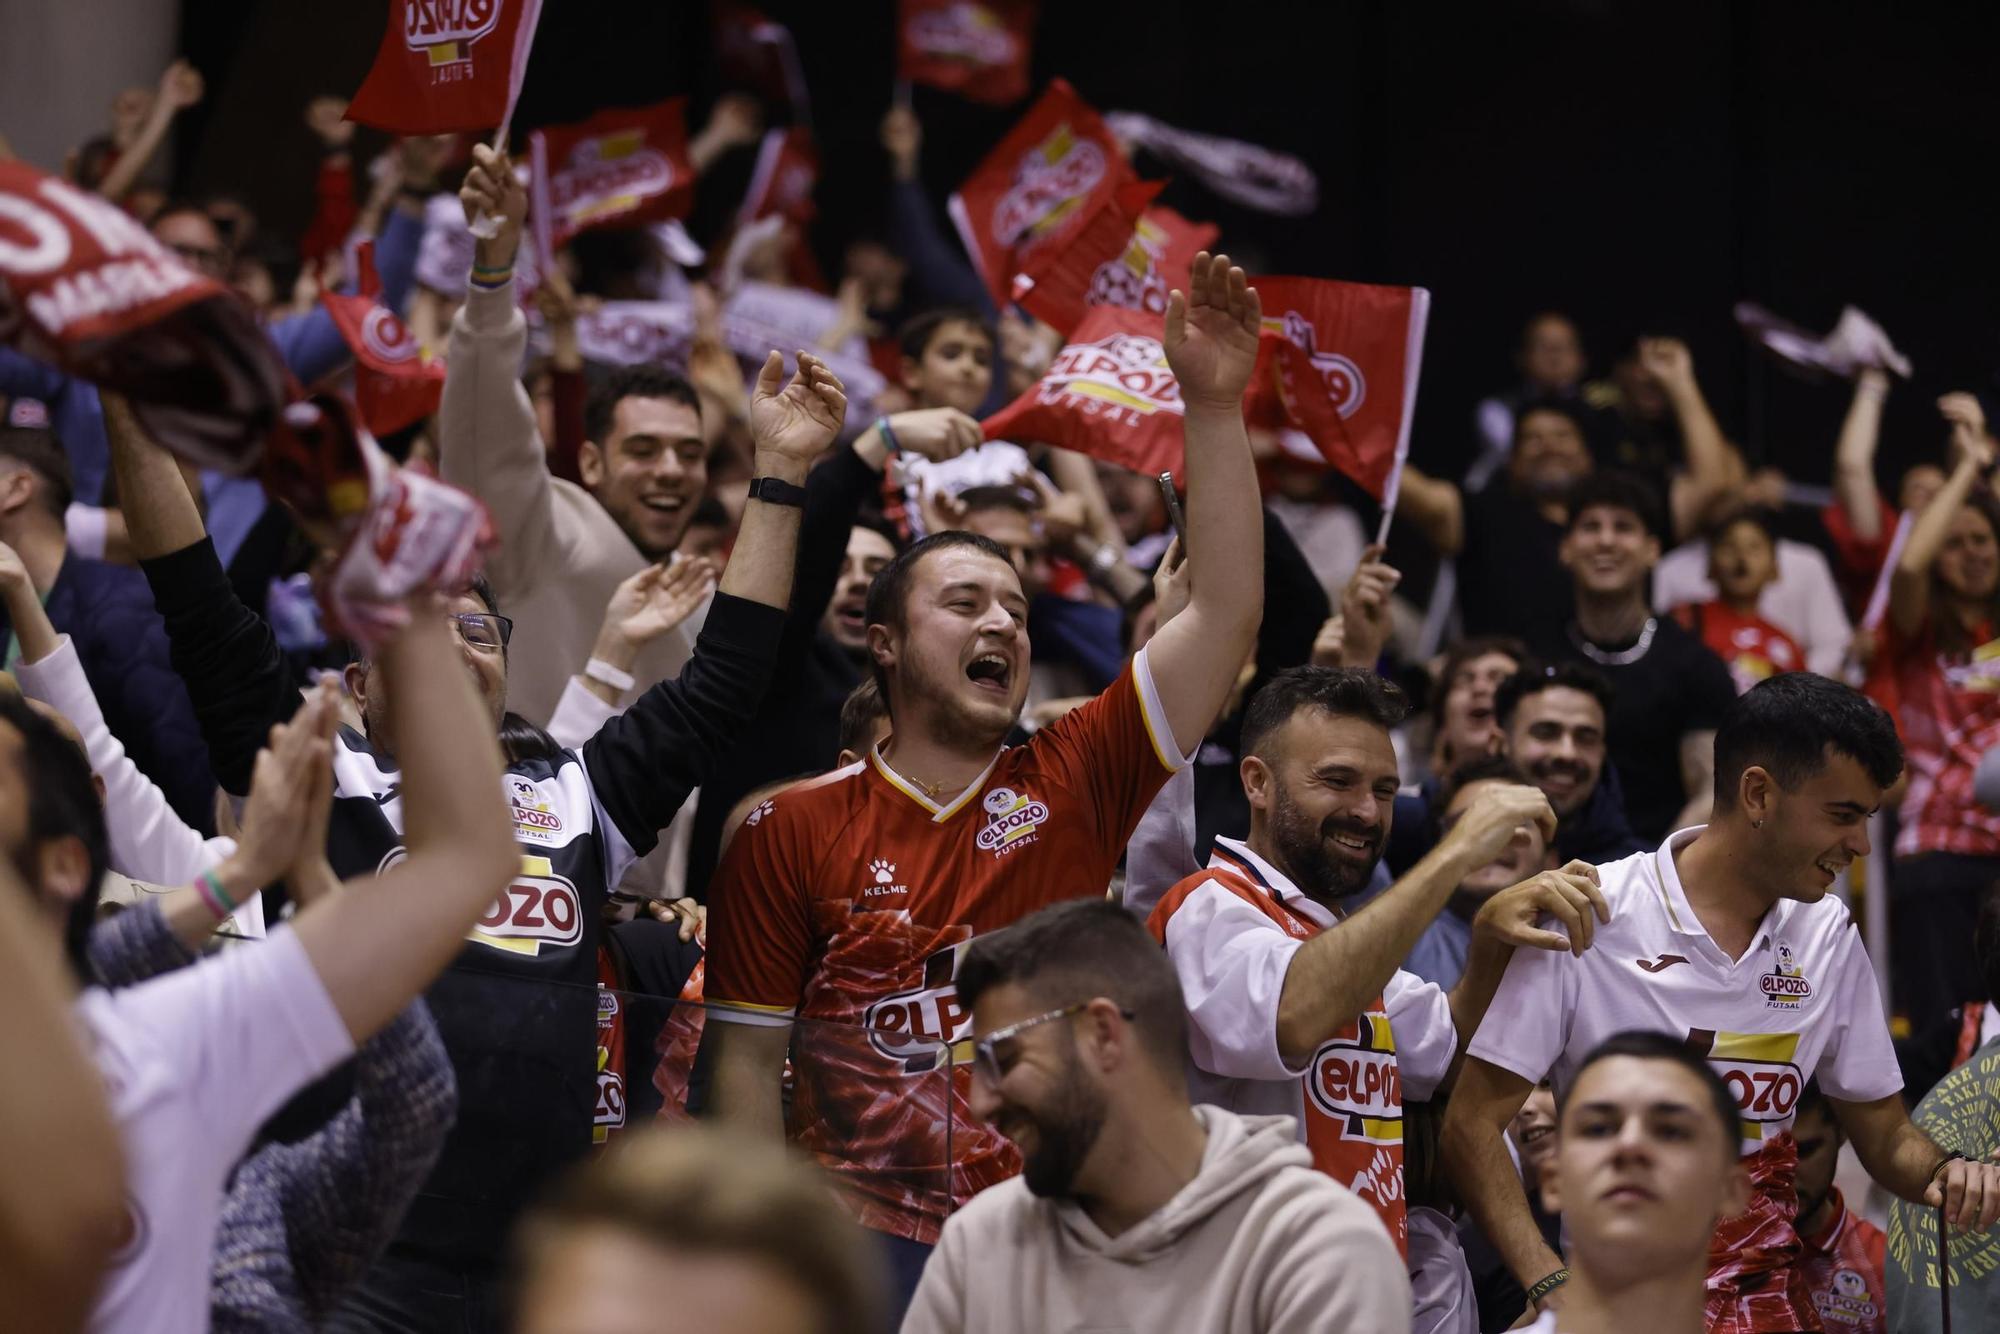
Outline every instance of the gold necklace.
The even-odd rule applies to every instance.
[[[934,801],[938,799],[945,786],[945,782],[928,783],[923,780],[903,771],[888,760],[886,756],[882,756],[883,763],[891,768],[900,778],[923,791],[927,799]]]

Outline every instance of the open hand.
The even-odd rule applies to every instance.
[[[469,226],[482,216],[498,222],[498,231],[491,237],[477,242],[476,262],[486,267],[505,268],[514,262],[528,205],[526,187],[518,180],[508,153],[480,143],[472,148],[473,163],[458,194]]]
[[[313,803],[323,771],[331,770],[331,736],[338,704],[330,677],[317,684],[290,721],[272,727],[267,746],[256,757],[249,796],[241,817],[241,833],[236,858],[252,884],[269,885],[296,862],[306,830],[314,825]]]
[[[1261,322],[1261,301],[1242,270],[1231,265],[1227,255],[1210,256],[1205,250],[1193,259],[1188,293],[1171,292],[1165,322],[1164,351],[1179,386],[1184,405],[1237,412],[1256,360]]]
[[[1610,912],[1600,889],[1597,868],[1586,862],[1573,860],[1559,870],[1546,870],[1495,894],[1479,909],[1472,930],[1505,944],[1550,950],[1568,950],[1578,956],[1592,945],[1596,923],[1610,921]],[[1544,914],[1555,917],[1567,934],[1535,925]]]
[[[300,909],[333,892],[341,883],[330,867],[326,854],[334,780],[333,766],[329,763],[320,765],[312,777],[305,799],[305,821],[294,858],[284,877],[291,897]],[[329,674],[322,688],[331,694],[335,707],[326,711],[323,725],[329,744],[339,719],[339,697],[337,679]]]
[[[679,559],[670,565],[652,564],[620,583],[608,603],[599,644],[613,638],[635,655],[638,649],[684,622],[715,587],[720,573],[714,563],[705,557]],[[606,659],[620,665],[616,656]]]
[[[843,424],[847,401],[841,380],[815,355],[802,350],[797,353],[797,372],[781,390],[783,358],[773,349],[759,373],[750,405],[750,427],[756,453],[807,466],[834,441]]]
[[[176,59],[163,74],[159,86],[159,96],[163,104],[175,111],[185,110],[199,103],[206,91],[202,75],[186,59]]]
[[[1955,458],[1971,456],[1983,467],[1993,462],[1993,445],[1987,434],[1983,408],[1975,394],[1960,391],[1942,395],[1938,401],[1939,411],[1951,429],[1951,448]]]

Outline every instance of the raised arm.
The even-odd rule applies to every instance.
[[[1946,482],[1916,518],[1891,577],[1888,615],[1897,634],[1906,638],[1918,634],[1929,615],[1931,567],[1937,559],[1957,515],[1982,474],[1994,459],[1994,444],[1985,436],[1983,415],[1976,400],[1971,394],[1955,393],[1940,398],[1940,408],[1951,425],[1956,463]]]
[[[1406,465],[1398,494],[1396,510],[1397,516],[1411,523],[1432,547],[1443,556],[1455,556],[1463,549],[1465,534],[1463,494],[1454,483],[1431,477],[1414,467]]]
[[[390,726],[401,770],[406,858],[377,877],[358,878],[297,914],[295,932],[351,1037],[358,1043],[372,1036],[438,975],[457,953],[467,933],[519,868],[520,858],[503,800],[501,759],[491,717],[475,693],[438,606],[418,602],[411,623],[377,655],[394,706]],[[311,729],[320,765],[328,765],[337,696],[324,680],[291,727]],[[274,746],[281,751],[287,730],[281,727]],[[301,820],[310,796],[301,799]]]
[[[1548,1246],[1534,1220],[1519,1174],[1505,1144],[1505,1130],[1533,1089],[1528,1079],[1477,1057],[1467,1057],[1460,1071],[1442,1122],[1440,1154],[1447,1177],[1480,1228],[1524,1289],[1563,1267],[1563,1260]],[[1560,1287],[1542,1305],[1552,1307],[1561,1304]]]
[[[1163,345],[1183,398],[1189,557],[1198,573],[1187,609],[1157,633],[1146,651],[1155,687],[1181,753],[1192,753],[1214,722],[1252,647],[1263,612],[1263,518],[1241,403],[1256,356],[1262,304],[1240,268],[1232,267],[1227,257],[1202,253],[1192,262],[1189,292],[1170,295]]]
[[[1855,379],[1853,395],[1838,438],[1834,482],[1835,495],[1856,538],[1868,543],[1880,539],[1882,502],[1875,473],[1875,465],[1883,407],[1890,387],[1887,372],[1873,366],[1863,368]]]
[[[113,201],[120,200],[135,184],[151,162],[175,116],[201,100],[204,90],[202,77],[187,61],[178,59],[163,73],[148,116],[133,143],[122,150],[116,163],[95,188],[100,195]]]
[[[96,1069],[79,1041],[70,1008],[70,990],[49,928],[37,919],[29,893],[4,859],[0,859],[0,1049],[16,1074],[0,1097],[0,1143],[11,1149],[9,1169],[0,1180],[0,1292],[5,1292],[10,1324],[36,1330],[81,1330],[104,1264],[125,1229],[124,1174],[119,1142]]]
[[[1646,338],[1639,345],[1640,365],[1660,383],[1680,426],[1688,472],[1686,481],[1674,488],[1672,517],[1678,539],[1692,531],[1711,502],[1731,487],[1743,483],[1745,472],[1739,453],[1727,442],[1698,385],[1688,347],[1680,339]]]

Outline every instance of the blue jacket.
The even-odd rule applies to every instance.
[[[170,663],[167,635],[145,576],[135,568],[113,565],[68,554],[44,602],[55,631],[69,636],[108,726],[140,769],[161,789],[182,821],[205,833],[214,833],[213,798],[216,787],[207,750],[185,685]],[[12,625],[0,610],[0,643],[11,637]]]

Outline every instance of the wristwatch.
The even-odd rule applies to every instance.
[[[748,498],[771,504],[786,505],[803,509],[807,493],[805,488],[777,478],[768,476],[755,478],[749,483]]]

